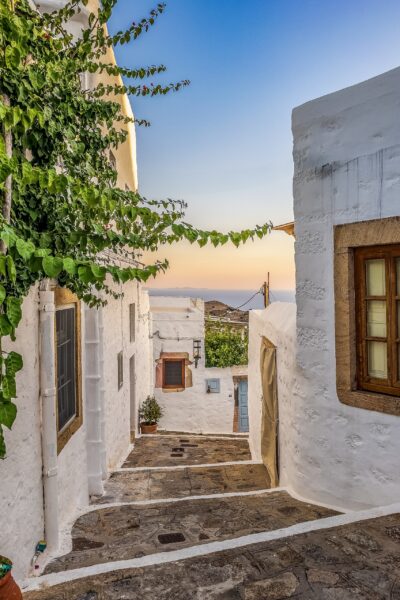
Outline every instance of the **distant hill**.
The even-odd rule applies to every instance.
[[[216,300],[210,300],[205,302],[205,316],[211,320],[218,320],[229,323],[235,324],[239,326],[247,326],[249,319],[249,312],[244,310],[235,309],[220,301]]]

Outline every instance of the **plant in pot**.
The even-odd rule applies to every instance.
[[[141,432],[144,434],[151,434],[156,433],[157,429],[157,424],[164,412],[154,396],[148,396],[141,406],[139,410],[140,421],[141,427]]]
[[[3,556],[0,556],[0,600],[22,600],[22,595],[21,591],[19,587],[13,578],[11,572],[12,564],[11,560]]]

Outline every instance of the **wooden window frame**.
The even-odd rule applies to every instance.
[[[162,389],[184,390],[186,386],[185,385],[185,381],[186,361],[185,359],[177,358],[164,358],[162,365]],[[181,377],[182,383],[181,385],[173,384],[166,384],[166,364],[173,362],[181,362]]]
[[[400,259],[400,244],[381,246],[372,246],[356,248],[354,252],[354,260],[357,345],[357,380],[359,389],[386,394],[393,396],[400,396],[399,349],[400,340],[397,321],[397,303],[400,302],[400,297],[397,293],[396,259]],[[367,341],[385,342],[387,346],[387,360],[388,376],[386,380],[372,377],[368,373]],[[386,302],[386,338],[368,336],[367,327],[367,301],[382,300]],[[385,263],[385,284],[386,292],[384,296],[368,296],[366,286],[366,260],[383,259]]]
[[[75,336],[76,350],[75,354],[76,366],[76,414],[59,432],[58,419],[58,396],[57,392],[58,388],[57,377],[57,343],[56,320],[54,318],[54,324],[56,376],[55,384],[56,392],[56,410],[57,432],[57,453],[59,454],[74,434],[81,426],[83,422],[82,389],[82,366],[81,343],[81,307],[80,302],[76,295],[66,288],[55,288],[55,304],[56,310],[68,305],[75,305]]]
[[[334,226],[334,278],[335,300],[335,339],[336,361],[336,388],[339,401],[349,406],[400,416],[400,398],[396,396],[360,389],[357,377],[357,356],[356,329],[357,325],[354,270],[355,266],[355,250],[360,247],[383,246],[393,244],[400,245],[400,217],[389,217],[381,219],[377,219]]]

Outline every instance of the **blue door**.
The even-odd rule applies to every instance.
[[[239,432],[249,432],[248,402],[248,381],[239,381],[238,394],[239,430]]]

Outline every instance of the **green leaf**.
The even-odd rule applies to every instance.
[[[42,258],[49,255],[52,252],[48,249],[44,248],[39,248],[35,250],[34,255],[35,257]]]
[[[63,261],[60,257],[45,256],[42,263],[43,265],[43,269],[46,275],[51,278],[55,278],[59,275],[63,268]]]
[[[2,403],[0,399],[0,424],[5,426],[10,430],[16,418],[17,412],[17,408],[15,404],[11,402],[3,402]]]
[[[16,393],[16,383],[14,375],[9,377],[3,377],[2,380],[2,392],[4,399],[8,399],[15,398],[17,394]]]
[[[6,291],[3,285],[0,285],[0,304],[2,304],[6,296]]]
[[[92,272],[91,268],[88,266],[80,266],[78,269],[78,276],[79,278],[84,284],[93,283],[95,282],[95,277]]]
[[[18,238],[16,242],[16,246],[17,250],[20,255],[24,260],[28,260],[32,255],[35,250],[35,248],[34,244],[30,241],[26,241],[20,238]]]
[[[16,268],[13,260],[11,256],[7,254],[6,260],[6,264],[8,276],[10,280],[14,283],[16,280]]]
[[[10,322],[13,327],[17,327],[21,319],[22,315],[21,304],[22,306],[22,299],[10,296],[6,298],[6,314]]]
[[[23,367],[23,360],[21,355],[13,351],[11,352],[10,352],[5,360],[6,374],[6,375],[11,374],[15,375],[16,372],[20,371]]]
[[[68,257],[63,259],[63,269],[70,275],[74,275],[76,272],[76,266],[75,261],[71,258]]]
[[[11,334],[13,329],[13,328],[9,320],[6,315],[2,314],[0,316],[0,336],[6,336]]]
[[[6,257],[3,255],[1,255],[0,258],[0,274],[5,277],[6,277]]]
[[[16,69],[19,65],[21,58],[21,53],[19,49],[15,46],[7,46],[5,52],[5,59],[7,67],[11,69]]]
[[[104,267],[94,264],[92,264],[91,267],[92,272],[96,279],[101,281],[104,280],[106,274],[106,270]]]

